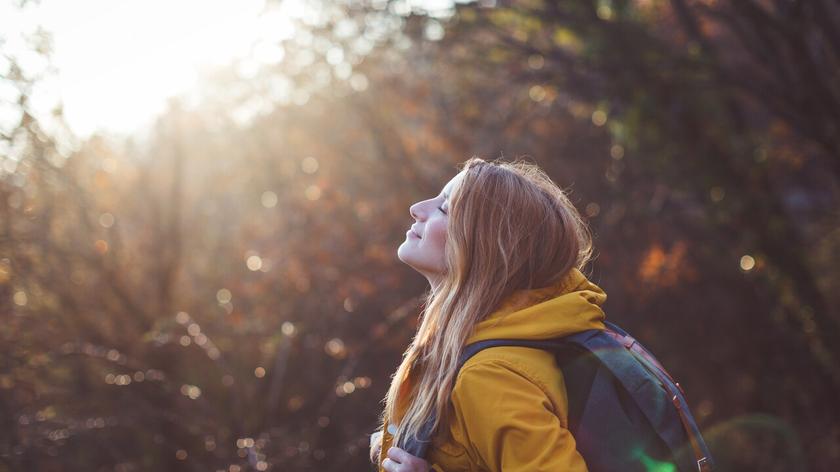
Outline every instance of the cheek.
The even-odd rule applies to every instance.
[[[443,250],[445,245],[446,241],[447,230],[445,220],[440,222],[435,222],[432,226],[428,228],[427,235],[429,242],[437,248]]]

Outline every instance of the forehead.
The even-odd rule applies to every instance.
[[[442,193],[448,196],[451,195],[452,192],[460,182],[464,175],[465,171],[461,171],[450,179],[444,187]]]

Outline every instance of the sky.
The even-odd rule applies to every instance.
[[[0,36],[7,41],[1,51],[11,51],[22,65],[37,70],[40,66],[37,55],[28,52],[22,35],[40,26],[51,33],[53,41],[52,61],[57,70],[55,81],[45,81],[33,98],[34,107],[47,110],[60,100],[63,104],[65,121],[76,136],[84,138],[96,132],[127,136],[152,123],[155,117],[165,109],[168,98],[195,90],[203,72],[245,57],[253,63],[266,64],[281,62],[285,53],[276,43],[296,35],[294,19],[303,19],[313,12],[308,0],[271,1],[269,9],[265,0],[44,0],[23,10],[14,7],[12,0],[0,0]],[[447,10],[453,6],[453,0],[396,0],[392,8],[406,12],[419,7],[435,17],[433,12]],[[0,107],[0,127],[16,123],[19,115],[14,106]],[[9,85],[0,80],[0,100],[13,105],[16,93]],[[8,63],[0,54],[0,79]]]
[[[66,121],[77,136],[85,137],[98,130],[127,135],[150,122],[164,109],[168,97],[184,93],[194,88],[202,70],[222,65],[253,54],[255,45],[289,37],[294,34],[294,27],[288,17],[301,14],[301,0],[286,0],[280,9],[262,16],[265,0],[42,0],[40,5],[22,14],[0,0],[0,26],[9,38],[8,51],[24,47],[14,44],[20,40],[15,33],[31,31],[37,23],[52,33],[54,47],[53,62],[58,72],[57,83],[47,83],[37,101],[45,103],[60,98],[63,102]],[[257,47],[267,61],[280,61],[283,55],[282,49],[269,50]]]

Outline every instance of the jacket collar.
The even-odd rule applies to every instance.
[[[605,314],[601,307],[608,296],[603,289],[592,282],[577,268],[572,268],[563,278],[553,285],[541,288],[517,290],[503,300],[497,308],[476,325],[466,344],[488,339],[506,338],[511,339],[546,339],[559,337],[590,329],[604,329]]]

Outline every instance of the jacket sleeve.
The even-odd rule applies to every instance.
[[[576,449],[575,441],[568,429],[563,426],[543,386],[523,369],[508,360],[494,359],[467,366],[462,369],[452,393],[452,399],[456,421],[461,421],[470,447],[485,469],[492,472],[529,472],[546,471],[587,472],[585,462]],[[558,406],[565,409],[566,405]]]

